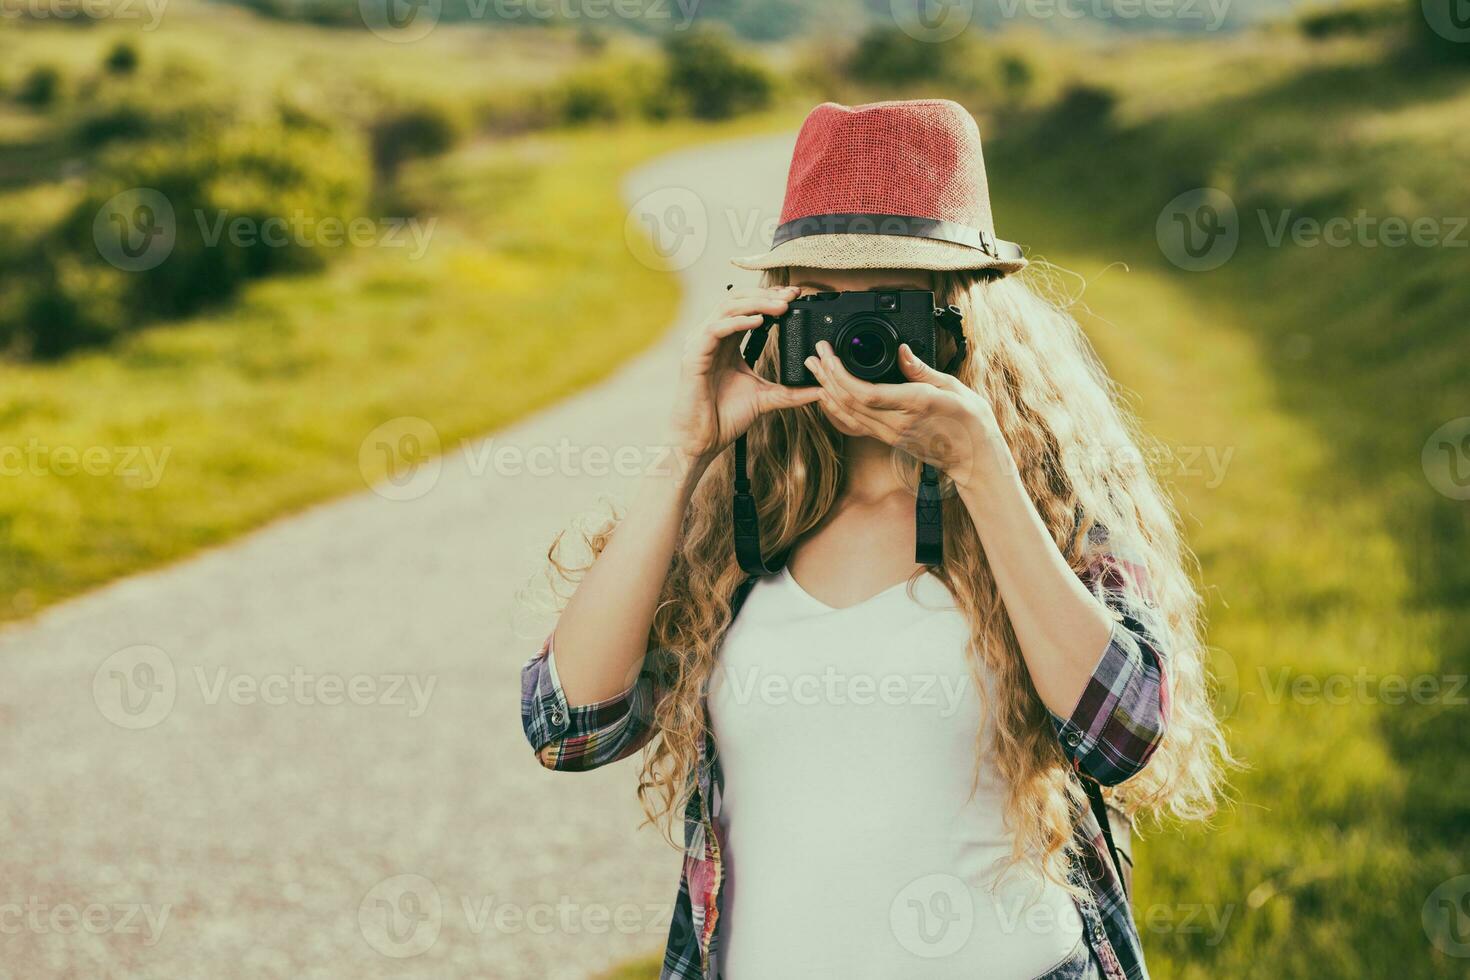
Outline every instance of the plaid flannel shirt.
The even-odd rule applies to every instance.
[[[1067,717],[1051,716],[1064,755],[1079,775],[1105,786],[1117,785],[1142,769],[1163,736],[1169,709],[1162,665],[1164,657],[1141,620],[1142,610],[1125,599],[1124,581],[1140,582],[1141,569],[1111,557],[1098,567],[1097,579],[1116,619],[1109,641],[1074,711]],[[663,690],[658,677],[646,667],[630,690],[602,702],[570,707],[555,673],[550,636],[522,671],[521,711],[524,731],[542,765],[551,770],[585,771],[628,757],[646,745],[656,734],[652,710]],[[684,814],[685,840],[683,868],[660,980],[710,980],[717,943],[724,866],[715,821],[719,811],[721,777],[712,737],[706,734]],[[1107,980],[1148,980],[1141,944],[1122,881],[1116,876],[1101,826],[1088,808],[1076,818],[1073,876],[1087,896],[1077,902],[1085,937]],[[731,603],[736,613],[754,581],[752,577],[738,589]]]

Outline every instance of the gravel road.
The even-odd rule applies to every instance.
[[[758,250],[779,202],[791,138],[720,144],[662,158],[629,178],[630,228],[654,229],[687,287],[678,323],[663,342],[606,382],[504,431],[453,451],[412,477],[306,512],[168,569],[122,581],[0,632],[0,723],[5,750],[0,804],[0,977],[293,978],[583,978],[627,957],[661,948],[677,881],[678,853],[640,819],[633,762],[584,775],[548,774],[535,763],[519,732],[517,673],[547,625],[516,598],[554,530],[605,494],[622,495],[630,484],[616,449],[646,446],[665,405],[682,329],[703,315],[726,282],[753,280],[727,265],[729,255]]]

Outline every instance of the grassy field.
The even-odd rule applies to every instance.
[[[1080,303],[1090,335],[1161,444],[1150,460],[1174,487],[1204,572],[1215,674],[1234,746],[1249,767],[1234,778],[1233,801],[1209,827],[1146,829],[1140,848],[1135,910],[1155,977],[1183,980],[1228,977],[1464,977],[1465,961],[1449,954],[1453,927],[1430,895],[1439,884],[1470,871],[1470,767],[1465,750],[1470,642],[1470,514],[1420,452],[1440,425],[1470,414],[1470,294],[1463,231],[1454,245],[1455,217],[1470,214],[1470,194],[1458,174],[1470,148],[1462,121],[1470,110],[1470,76],[1429,72],[1367,40],[1313,46],[1279,31],[1271,36],[1205,45],[1169,42],[1078,56],[1078,75],[1108,79],[1120,97],[1110,118],[1025,117],[989,134],[988,157],[1002,229],[1081,278],[1058,280]],[[1169,260],[1176,242],[1155,229],[1172,198],[1197,187],[1217,187],[1235,202],[1240,240],[1233,257],[1211,271],[1184,271]],[[1373,218],[1440,218],[1438,243],[1396,245],[1356,231],[1341,245],[1273,233],[1283,220],[1353,218],[1361,209]],[[657,976],[656,957],[617,972],[619,980]]]
[[[451,91],[469,105],[492,97],[496,88],[552,80],[579,57],[575,37],[567,32],[539,31],[498,32],[446,24],[410,44],[392,44],[367,33],[265,19],[237,7],[200,0],[171,0],[165,5],[127,5],[134,17],[85,26],[32,24],[7,18],[10,29],[0,36],[0,82],[14,84],[29,65],[43,62],[76,72],[92,65],[118,40],[138,43],[145,55],[229,67],[233,85],[261,89],[273,88],[285,80],[301,84],[332,77],[344,83],[429,95]],[[149,7],[162,7],[156,21]]]
[[[1470,292],[1458,216],[1470,214],[1470,195],[1454,174],[1468,147],[1460,120],[1470,105],[1470,77],[1429,71],[1367,42],[1314,46],[1280,35],[1259,43],[1165,46],[1093,69],[1122,89],[1113,122],[1061,128],[1054,119],[1018,127],[992,146],[991,162],[1004,196],[996,208],[1010,232],[1088,280],[1089,332],[1166,450],[1157,457],[1176,488],[1203,566],[1217,672],[1235,746],[1251,768],[1236,779],[1235,804],[1210,828],[1154,832],[1141,848],[1136,911],[1158,977],[1462,977],[1464,964],[1430,941],[1441,912],[1426,905],[1437,885],[1468,870],[1464,676],[1470,672],[1466,506],[1438,489],[1420,454],[1437,428],[1470,412]],[[1233,257],[1210,271],[1181,271],[1176,240],[1158,222],[1177,194],[1215,187],[1235,202],[1239,240]],[[1441,237],[1406,246],[1372,230],[1325,242],[1298,223],[1356,216],[1432,220]],[[1304,234],[1276,238],[1283,220]]]
[[[1085,167],[1080,153],[1039,158],[1025,140],[1005,142],[996,165],[1030,177],[1001,213],[1065,246],[1058,259],[1096,278],[1086,296],[1099,316],[1091,330],[1119,379],[1139,393],[1141,410],[1165,445],[1234,453],[1227,475],[1212,488],[1193,475],[1176,480],[1203,568],[1233,742],[1252,768],[1237,780],[1238,804],[1211,829],[1156,835],[1142,850],[1137,909],[1160,977],[1463,977],[1464,964],[1429,941],[1442,912],[1426,906],[1437,885],[1468,870],[1464,676],[1470,672],[1466,506],[1438,490],[1420,455],[1434,431],[1470,411],[1470,286],[1464,278],[1466,243],[1455,216],[1470,215],[1470,195],[1454,174],[1468,147],[1459,120],[1470,107],[1470,79],[1397,63],[1370,44],[1299,50],[1293,72],[1281,72],[1281,52],[1239,52],[1227,69],[1202,59],[1172,86],[1198,103],[1176,109],[1143,88],[1113,129],[1079,137],[1097,153]],[[1211,271],[1181,272],[1163,256],[1155,222],[1174,195],[1202,186],[1220,188],[1237,206],[1240,241],[1233,258]],[[1307,235],[1272,242],[1280,223],[1356,216],[1431,220],[1440,237],[1405,246],[1369,230],[1336,247]],[[1194,905],[1232,915],[1218,942],[1177,928]],[[1228,75],[1235,81],[1222,93],[1211,83]]]
[[[646,346],[668,326],[677,296],[673,280],[639,261],[625,243],[620,177],[640,161],[679,146],[786,124],[768,116],[720,125],[684,121],[471,137],[448,155],[409,164],[376,198],[377,213],[414,218],[395,244],[356,248],[317,271],[256,281],[231,302],[53,363],[0,362],[0,446],[7,447],[0,487],[0,619],[16,618],[116,577],[178,558],[306,505],[355,489],[426,453],[449,449],[589,383]],[[263,90],[333,75],[338,87],[379,69],[386,48],[395,67],[372,82],[392,86],[402,73],[428,99],[501,91],[549,77],[573,61],[565,38],[506,39],[480,30],[444,28],[420,45],[390,46],[366,34],[262,22],[236,9],[169,6],[167,30],[132,37],[149,64],[186,55],[195,65],[225,64],[239,50],[244,86]],[[54,130],[65,118],[5,106],[0,111],[0,209],[16,227],[43,223],[66,210],[76,181],[49,179],[76,169],[65,158],[74,151]],[[89,30],[31,29],[23,46],[6,36],[3,51],[81,74],[123,34],[105,25]],[[438,444],[403,439],[393,419],[428,419]],[[359,453],[370,434],[394,453]]]
[[[184,555],[307,504],[363,486],[383,472],[359,470],[359,448],[370,431],[400,416],[430,420],[444,448],[503,424],[596,379],[655,339],[670,322],[677,295],[671,279],[636,261],[623,242],[619,176],[648,155],[730,131],[688,123],[647,132],[551,134],[469,147],[411,176],[445,211],[421,259],[387,249],[367,251],[318,274],[256,284],[230,310],[145,332],[104,353],[78,355],[58,365],[0,365],[6,396],[0,443],[39,450],[0,484],[0,523],[7,540],[7,562],[0,569],[0,617],[15,617],[111,578]],[[106,473],[68,472],[46,462],[66,447],[103,450]],[[559,221],[574,217],[587,234],[564,237]]]

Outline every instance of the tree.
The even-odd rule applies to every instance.
[[[740,58],[726,36],[707,27],[669,34],[664,44],[667,66],[667,86],[686,106],[691,115],[704,119],[722,119],[766,106],[771,100],[773,83],[764,69]]]

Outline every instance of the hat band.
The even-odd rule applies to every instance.
[[[921,217],[867,213],[835,213],[804,217],[783,223],[775,230],[773,248],[795,239],[815,235],[842,234],[864,234],[923,238],[942,241],[977,249],[1000,261],[1019,261],[1024,257],[1020,245],[993,237],[974,227],[960,223]]]

